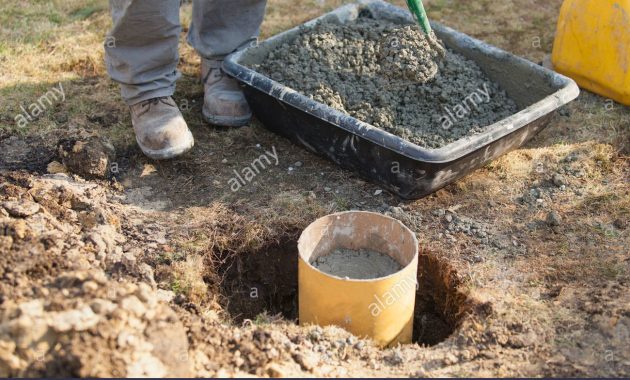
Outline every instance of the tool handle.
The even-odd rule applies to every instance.
[[[425,34],[429,35],[432,30],[425,9],[423,5],[422,0],[407,0],[407,4],[409,9],[416,20],[424,32]]]

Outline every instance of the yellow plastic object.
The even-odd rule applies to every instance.
[[[555,70],[572,78],[582,87],[626,105],[630,105],[630,0],[565,0],[561,8],[557,32],[552,55],[552,60]]]
[[[415,298],[417,285],[418,243],[414,233],[396,219],[375,213],[351,211],[329,215],[317,220],[304,230],[298,242],[299,255],[298,274],[299,298],[299,320],[301,325],[317,324],[322,326],[335,325],[342,327],[359,337],[369,337],[382,346],[389,346],[411,342],[412,338]],[[346,279],[321,272],[310,264],[311,261],[338,248],[359,249],[367,249],[389,255],[404,267],[398,272],[386,277],[368,280]]]

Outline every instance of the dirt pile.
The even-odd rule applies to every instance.
[[[270,52],[261,65],[254,65],[254,69],[289,87],[301,92],[313,99],[424,147],[439,148],[465,136],[481,132],[487,126],[516,112],[517,106],[498,85],[490,80],[474,62],[449,50],[443,52],[435,40],[427,39],[412,27],[361,16],[356,22],[344,25],[333,23],[319,23],[312,28],[303,28],[295,39]]]
[[[156,290],[151,268],[138,262],[138,251],[123,248],[127,238],[121,233],[121,212],[108,200],[111,195],[103,186],[72,179],[66,175],[47,176],[41,180],[35,180],[26,173],[14,173],[0,177],[0,279],[1,306],[0,311],[0,376],[187,376],[191,374],[188,362],[180,359],[188,350],[188,342],[184,328],[172,308],[165,303],[173,296]]]

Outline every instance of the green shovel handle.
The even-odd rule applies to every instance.
[[[425,34],[429,35],[432,30],[425,10],[423,5],[422,0],[407,0],[407,4],[412,14],[421,27]]]

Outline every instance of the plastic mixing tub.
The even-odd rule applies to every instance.
[[[482,133],[466,137],[438,149],[430,149],[419,146],[316,101],[249,68],[264,59],[269,51],[295,37],[300,30],[296,28],[286,31],[259,44],[228,56],[224,63],[225,71],[242,83],[245,95],[254,113],[267,129],[284,136],[313,152],[329,159],[343,167],[355,171],[368,180],[375,182],[404,198],[413,199],[420,198],[432,193],[501,155],[522,145],[548,125],[553,113],[579,95],[579,88],[571,79],[437,23],[432,23],[435,33],[451,49],[476,62],[490,79],[498,83],[518,105],[518,112],[485,128]],[[366,0],[344,6],[305,24],[306,28],[320,19],[343,23],[353,22],[362,12],[368,12],[374,17],[401,23],[413,22],[411,15],[405,10],[379,0]],[[441,128],[436,122],[435,128]]]

